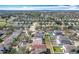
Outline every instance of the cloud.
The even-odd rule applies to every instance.
[[[79,4],[79,0],[0,0],[0,4],[3,5],[72,5],[70,4],[74,5],[78,5]]]
[[[67,9],[70,10],[79,10],[79,7],[77,6],[72,5]]]

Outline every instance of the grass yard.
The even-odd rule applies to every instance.
[[[62,47],[57,46],[53,46],[54,52],[58,53],[56,52],[60,53],[58,52],[62,52],[64,51],[60,48]]]
[[[0,27],[4,27],[6,24],[6,22],[0,22]]]

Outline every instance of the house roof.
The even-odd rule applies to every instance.
[[[58,36],[57,39],[58,42],[60,42],[60,44],[67,44],[72,45],[72,43],[69,38],[68,38],[64,36]]]
[[[67,40],[63,39],[65,40],[60,40],[61,44],[67,44],[72,45],[72,43],[68,40]]]
[[[56,31],[52,32],[56,35],[63,35],[63,32],[61,31],[54,30]]]

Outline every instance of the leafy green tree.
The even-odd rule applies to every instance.
[[[16,49],[10,49],[12,50],[8,53],[12,54],[15,54],[17,52]]]
[[[0,36],[0,43],[3,42],[2,38]]]

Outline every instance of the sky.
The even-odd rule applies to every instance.
[[[58,4],[65,5],[78,5],[79,4],[79,0],[0,0],[0,5],[6,5],[6,4],[10,5],[14,5],[14,4],[18,5],[22,4],[23,5],[60,5]]]
[[[79,10],[79,0],[0,0],[0,10]],[[40,5],[40,6],[32,6],[32,5]],[[31,6],[27,6],[27,5],[31,5]],[[43,6],[43,5],[46,5],[46,6]],[[49,7],[48,5],[50,5]],[[22,5],[22,6],[21,6]],[[42,5],[42,6],[41,5]],[[53,5],[53,6],[52,5]]]
[[[79,5],[0,5],[0,10],[79,10]]]

